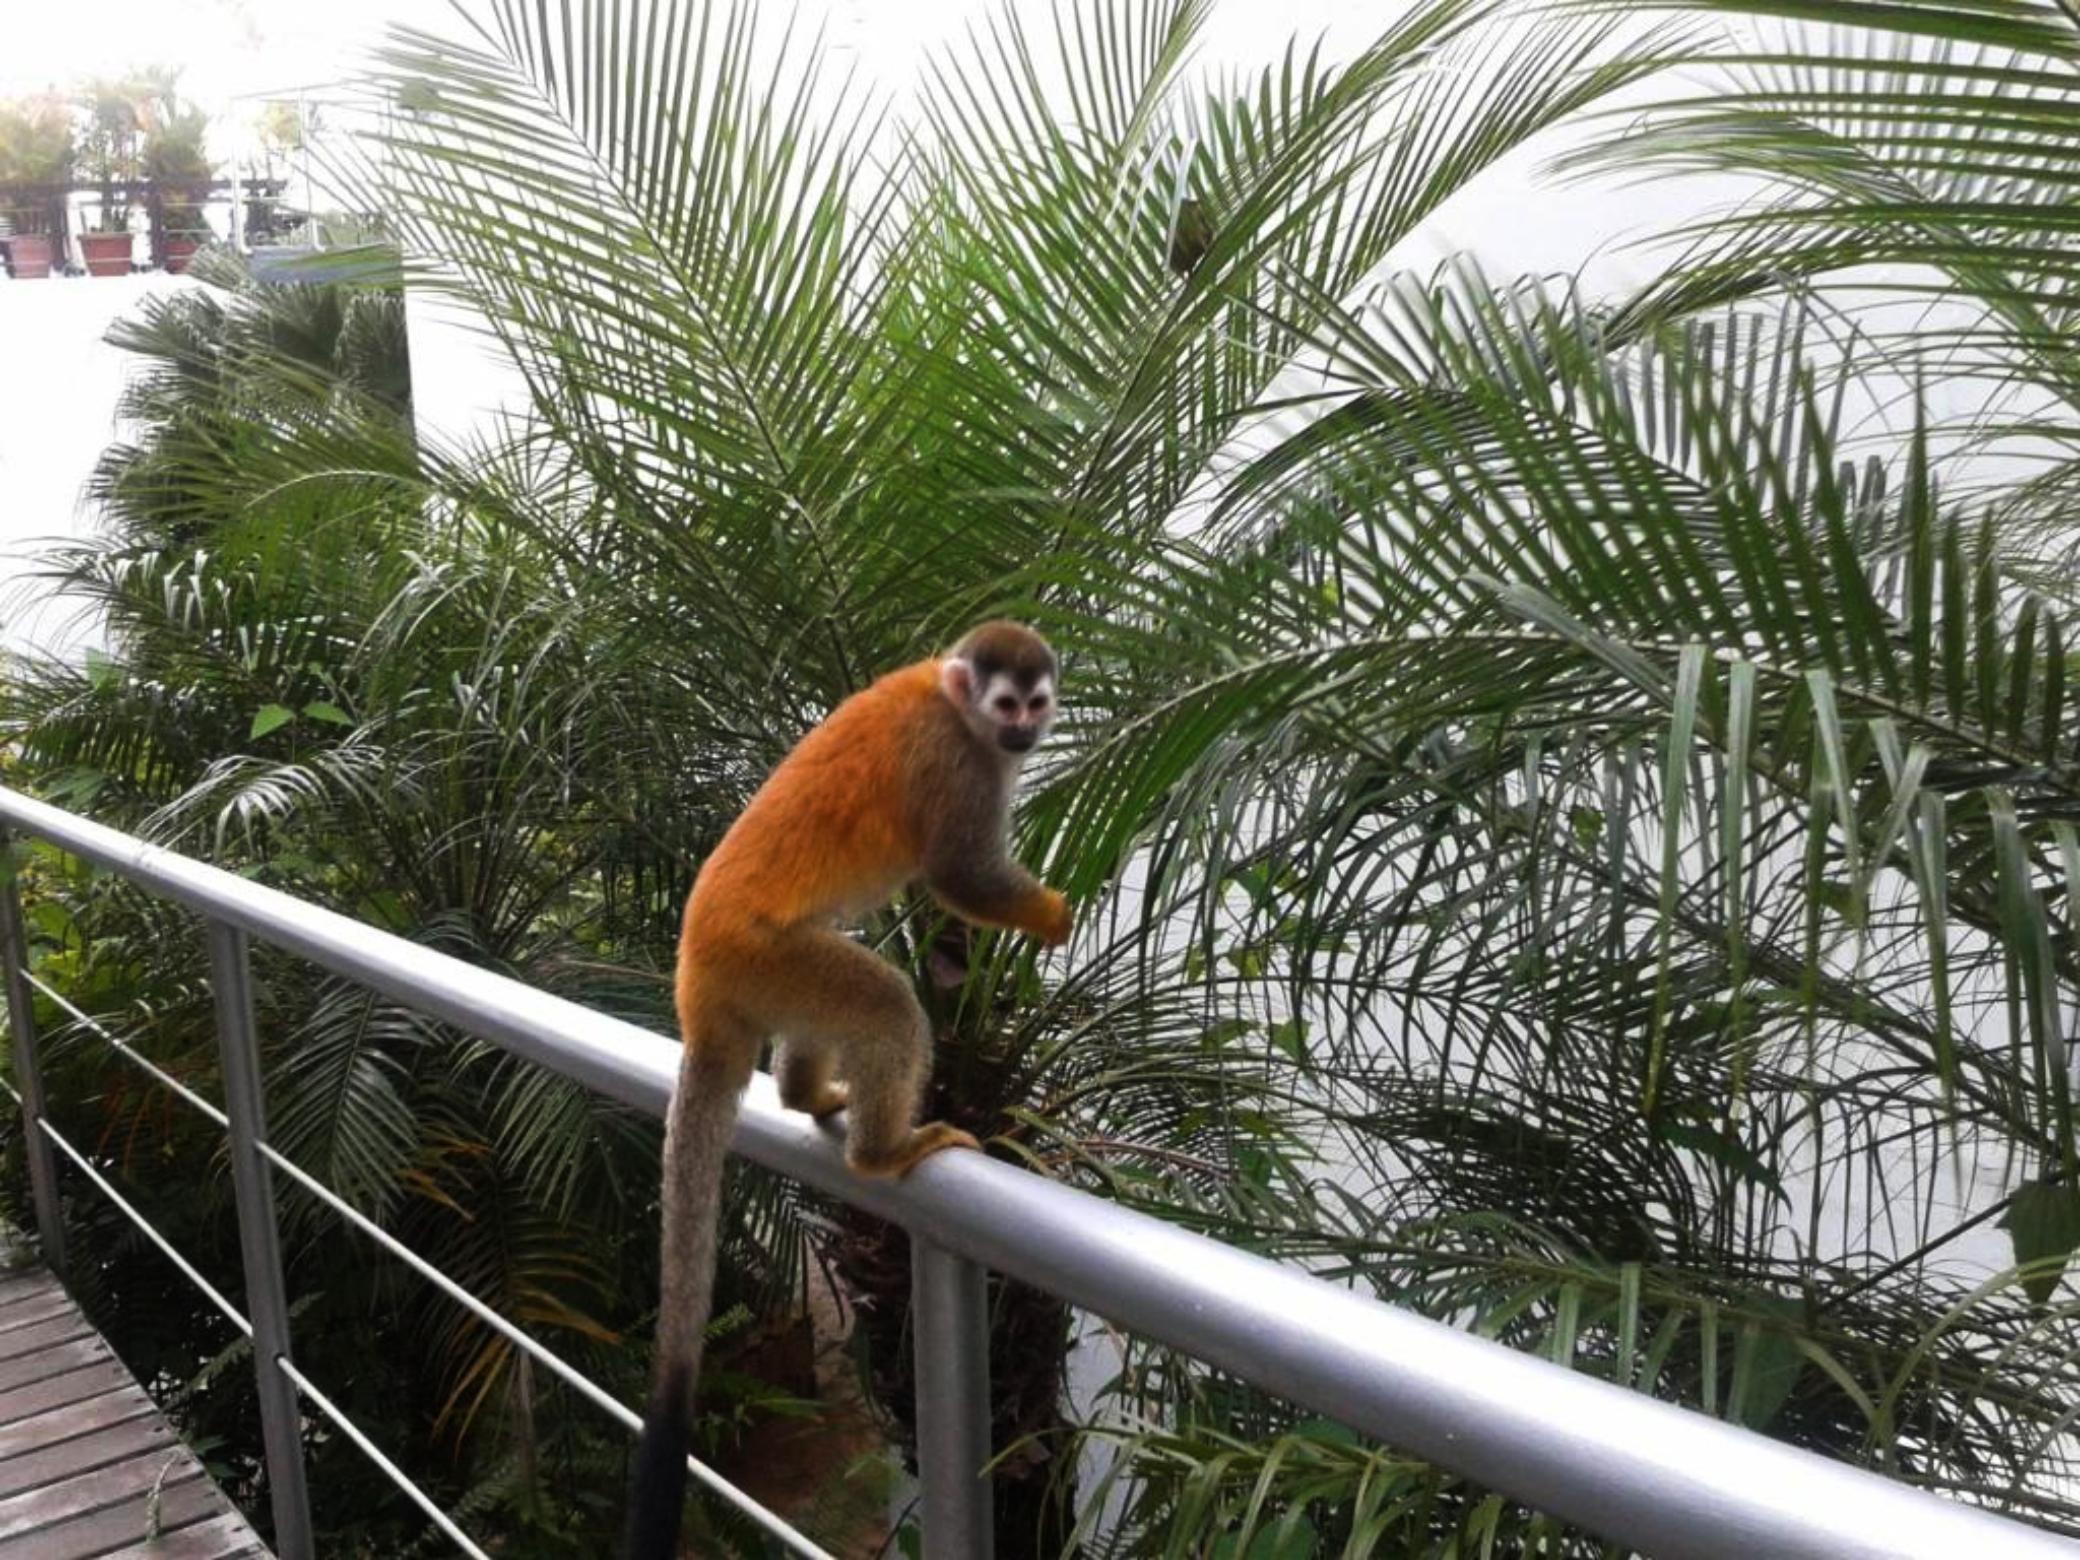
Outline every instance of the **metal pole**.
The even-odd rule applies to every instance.
[[[912,1308],[919,1469],[923,1499],[923,1552],[926,1560],[991,1560],[993,1549],[992,1490],[985,1468],[990,1458],[990,1412],[986,1270],[913,1232],[911,1236],[913,1285]]]
[[[284,1560],[315,1560],[295,1385],[277,1364],[291,1357],[285,1292],[269,1167],[259,1147],[265,1136],[264,1104],[252,1007],[248,949],[244,932],[211,918],[207,923],[238,1221],[249,1315],[254,1331],[254,1356],[277,1554]]]
[[[39,1125],[46,1108],[37,1049],[32,995],[27,978],[27,945],[12,861],[0,865],[0,961],[5,963],[5,993],[11,1033],[13,1069],[21,1103],[25,1153],[43,1261],[62,1277],[66,1267],[65,1241],[55,1156]],[[10,837],[0,832],[0,852],[11,846]]]

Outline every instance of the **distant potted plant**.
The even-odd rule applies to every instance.
[[[305,149],[308,130],[316,120],[303,103],[277,99],[265,103],[253,123],[254,139],[262,160],[257,190],[249,187],[242,224],[245,237],[254,245],[265,246],[282,242],[304,221],[301,215],[289,212],[285,200],[287,177],[297,155]]]
[[[102,79],[89,83],[78,100],[83,113],[79,139],[80,168],[99,188],[98,206],[91,226],[81,234],[82,252],[90,274],[97,277],[127,274],[131,270],[133,243],[130,225],[131,187],[140,175],[144,101],[148,86],[137,79]]]
[[[10,272],[18,280],[48,278],[54,256],[53,210],[71,176],[74,148],[71,120],[62,99],[43,96],[0,102],[0,217]]]
[[[204,111],[178,100],[169,87],[148,107],[142,167],[159,199],[163,237],[162,261],[169,273],[184,271],[197,248],[211,236],[202,210],[214,172],[204,148],[208,121]]]

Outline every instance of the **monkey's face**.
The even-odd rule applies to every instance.
[[[943,663],[943,688],[975,735],[1004,754],[1020,757],[1032,751],[1046,734],[1055,714],[1055,660],[1044,639],[1017,625],[992,624],[971,634]]]
[[[1035,748],[1050,726],[1054,709],[1052,676],[1044,673],[1027,680],[1009,672],[1000,672],[982,681],[980,704],[986,732],[1004,752],[1022,756]]]

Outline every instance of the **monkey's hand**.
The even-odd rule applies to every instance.
[[[1027,933],[1054,947],[1068,940],[1074,922],[1065,895],[1039,882],[1027,870],[1008,860],[977,861],[962,859],[927,864],[926,880],[934,895],[949,909],[969,923]]]
[[[1068,941],[1073,929],[1073,915],[1066,897],[1055,889],[1042,887],[1039,892],[1039,912],[1031,928],[1033,934],[1048,947],[1059,946]]]

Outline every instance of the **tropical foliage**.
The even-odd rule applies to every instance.
[[[51,564],[108,615],[107,649],[82,666],[18,665],[6,708],[23,782],[466,957],[657,1024],[677,906],[705,847],[796,732],[851,688],[987,610],[1029,614],[1066,650],[1072,707],[1024,811],[1022,847],[1085,906],[1068,958],[956,937],[910,906],[874,928],[940,1017],[939,1102],[1017,1160],[1552,1358],[1972,1501],[2073,1533],[2074,1305],[2061,1277],[2080,1230],[2067,1014],[2080,984],[2070,523],[2080,478],[2073,185],[2080,19],[2054,0],[1706,0],[1657,7],[1430,0],[1339,64],[1301,50],[1229,80],[1190,68],[1205,0],[1086,0],[1045,20],[1008,6],[886,116],[742,9],[486,3],[466,40],[399,32],[366,81],[375,129],[342,178],[401,234],[413,284],[474,308],[525,378],[528,408],[497,440],[451,448],[413,434],[393,371],[394,296],[230,290],[144,323],[143,438],[104,468],[112,534]],[[268,967],[271,1109],[284,1152],[632,1397],[653,1264],[649,1128],[435,1027],[286,965]],[[1003,1553],[1287,1555],[1603,1553],[1601,1541],[1157,1351],[1007,1287],[994,1314]],[[298,1209],[298,1346],[511,1553],[563,1553],[610,1529],[621,1444],[478,1331]],[[1488,255],[1419,273],[1396,263],[1446,201],[1528,146],[1579,179],[1718,180],[1740,203],[1661,234],[1655,280],[1616,297]],[[185,1077],[208,1079],[206,1002],[184,934],[109,884],[36,861],[40,976]],[[904,1444],[904,1274],[890,1234],[747,1174],[732,1189],[735,1314],[787,1319],[832,1263],[873,1400]],[[104,1152],[166,1162],[158,1184],[221,1187],[206,1149],[71,1027],[58,1092]],[[341,1542],[389,1553],[414,1526],[341,1458],[316,1479]],[[193,1377],[214,1344],[187,1298],[162,1369]],[[716,1446],[751,1424],[766,1374],[717,1395]],[[196,1394],[234,1448],[251,1446],[219,1369]],[[221,1205],[179,1214],[229,1263]],[[130,1249],[104,1303],[154,1292]]]

